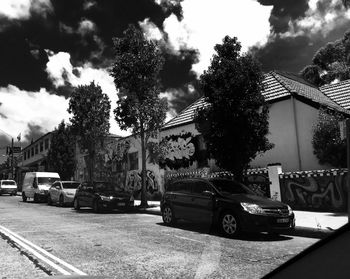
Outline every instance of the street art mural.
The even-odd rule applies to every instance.
[[[141,192],[142,183],[141,176],[141,171],[137,170],[131,170],[133,171],[128,171],[126,179],[125,188],[124,187],[125,190],[133,193],[135,198],[140,198]],[[146,175],[146,195],[148,199],[153,199],[156,197],[160,196],[160,188],[157,177],[156,176],[154,172],[150,170],[147,170]]]
[[[162,138],[168,142],[165,153],[164,157],[159,163],[160,167],[172,170],[176,170],[182,168],[187,168],[191,166],[193,162],[197,160],[196,155],[198,147],[198,139],[192,133],[188,132],[187,133],[183,133],[176,135],[170,135]]]
[[[246,174],[245,179],[245,184],[252,190],[256,193],[261,196],[270,197],[270,186],[269,188],[270,182],[268,177],[268,173],[264,173],[250,173]]]
[[[295,175],[291,177],[280,177],[281,193],[282,201],[288,203],[293,209],[306,210],[314,210],[334,212],[345,212],[347,208],[347,192],[346,188],[347,174],[328,175],[316,176],[295,177]]]

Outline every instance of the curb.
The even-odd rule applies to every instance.
[[[326,237],[334,233],[336,230],[325,229],[315,228],[310,227],[296,226],[294,230],[294,231],[288,233],[288,235],[295,236],[306,237],[315,238],[319,238],[321,239]]]

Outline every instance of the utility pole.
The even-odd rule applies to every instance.
[[[346,122],[346,134],[347,152],[347,166],[348,170],[347,177],[347,196],[348,214],[348,223],[350,223],[350,119],[347,119]]]
[[[12,177],[10,178],[14,180],[14,140],[12,136],[11,145],[11,175]]]

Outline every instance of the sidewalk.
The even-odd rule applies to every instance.
[[[330,234],[335,230],[345,225],[348,221],[348,217],[347,213],[318,212],[304,211],[294,210],[295,217],[296,221],[295,233],[292,235],[299,236],[303,236],[307,235],[310,237],[322,238]],[[148,201],[149,208],[137,209],[141,212],[152,214],[161,215],[160,210],[160,201]],[[135,200],[135,206],[139,206],[140,202],[139,200]]]

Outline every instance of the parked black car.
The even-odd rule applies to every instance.
[[[295,218],[292,209],[286,204],[264,197],[258,195],[246,186],[233,180],[220,178],[194,178],[192,179],[184,179],[173,182],[167,188],[161,201],[161,210],[164,223],[168,225],[173,225],[177,219],[185,219],[197,222],[210,222],[214,225],[218,225],[221,231],[227,236],[232,237],[243,231],[280,233],[295,229]]]
[[[78,210],[82,207],[89,207],[93,208],[94,212],[100,212],[104,210],[111,210],[116,209],[127,210],[134,206],[134,199],[131,193],[116,189],[110,182],[84,182],[77,188],[73,202],[74,209]]]

